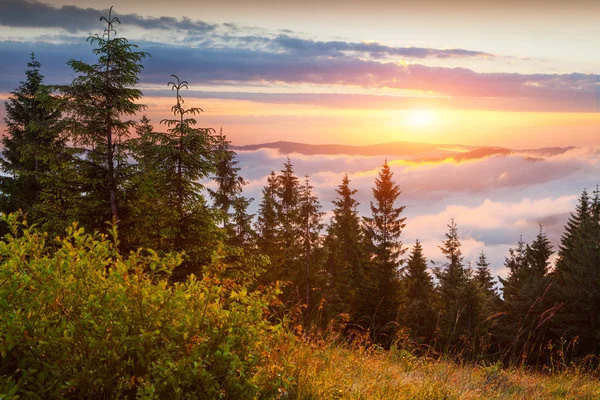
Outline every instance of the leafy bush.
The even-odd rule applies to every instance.
[[[249,292],[239,281],[225,278],[227,269],[218,253],[201,278],[192,276],[184,283],[169,284],[169,274],[182,260],[178,253],[162,257],[151,251],[139,251],[124,257],[117,250],[117,234],[113,228],[111,241],[106,235],[89,235],[75,225],[68,229],[65,238],[57,238],[53,246],[49,246],[47,235],[27,226],[16,214],[4,218],[12,231],[0,243],[0,398],[19,396],[36,398],[255,398],[285,393],[291,381],[284,368],[285,348],[290,339],[281,324],[269,322],[268,308],[276,299],[278,289],[274,287],[262,292]]]

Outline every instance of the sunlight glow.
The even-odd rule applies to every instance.
[[[415,127],[426,127],[431,125],[435,120],[435,113],[431,110],[413,110],[408,113],[406,122],[408,126]]]

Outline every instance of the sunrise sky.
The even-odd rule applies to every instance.
[[[600,2],[590,1],[422,1],[418,2],[362,1],[191,1],[134,0],[115,2],[115,13],[121,20],[119,33],[151,54],[141,79],[149,115],[154,121],[163,117],[173,102],[166,85],[173,73],[190,82],[189,102],[204,109],[203,124],[222,128],[235,145],[282,140],[316,143],[368,144],[395,141],[414,141],[502,146],[520,148],[545,146],[590,145],[598,142],[600,122],[598,86],[600,65]],[[49,83],[67,83],[72,77],[65,63],[73,57],[91,61],[91,46],[85,42],[87,36],[103,30],[98,18],[105,13],[106,4],[88,0],[48,0],[41,2],[18,0],[0,0],[0,97],[4,97],[22,78],[29,52],[35,51]]]
[[[583,188],[593,191],[600,178],[600,1],[477,1],[473,0],[369,1],[269,1],[128,0],[115,2],[115,13],[120,19],[119,33],[151,54],[140,80],[148,115],[155,124],[167,115],[174,99],[166,84],[173,73],[190,83],[185,104],[204,108],[199,126],[221,128],[234,145],[280,141],[357,145],[410,141],[458,146],[440,146],[439,152],[466,146],[499,146],[514,149],[576,146],[568,149],[486,156],[460,161],[442,158],[435,162],[411,163],[404,157],[388,156],[408,219],[402,240],[408,246],[420,239],[430,260],[443,258],[438,248],[450,218],[456,218],[467,262],[475,260],[481,250],[486,252],[497,275],[505,275],[504,258],[522,235],[525,242],[534,239],[541,223],[556,247],[565,223]],[[47,83],[66,84],[73,79],[66,62],[71,59],[93,61],[92,48],[85,38],[104,29],[98,18],[106,13],[107,3],[87,0],[0,0],[0,102],[22,81],[30,52],[35,51]],[[338,154],[319,156],[291,154],[297,175],[309,174],[326,213],[344,173],[349,174],[352,187],[357,188],[361,215],[368,215],[372,184],[385,157]],[[255,211],[270,170],[279,170],[287,156],[271,148],[237,152],[242,174],[248,182],[243,194],[255,199],[250,209]]]

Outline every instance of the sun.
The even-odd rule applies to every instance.
[[[431,110],[426,110],[420,109],[418,110],[412,110],[408,112],[406,120],[407,125],[414,127],[426,127],[430,126],[434,123],[435,119],[435,113]]]

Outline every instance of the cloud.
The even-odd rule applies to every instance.
[[[374,42],[362,42],[358,43],[354,42],[336,41],[318,41],[294,37],[285,34],[277,36],[271,43],[283,50],[304,55],[317,56],[342,56],[349,52],[354,52],[368,55],[374,58],[382,58],[388,56],[399,56],[418,59],[429,58],[463,58],[467,57],[482,58],[495,58],[496,56],[485,52],[460,49],[442,49],[415,47],[397,47],[387,46]]]
[[[588,148],[576,148],[556,154],[545,150],[504,156],[484,156],[478,159],[458,162],[448,160],[443,162],[414,164],[398,158],[388,158],[396,182],[402,191],[398,203],[406,206],[407,225],[402,237],[405,246],[412,246],[417,238],[422,242],[428,259],[443,262],[443,256],[438,247],[444,238],[450,218],[454,218],[458,226],[466,262],[474,264],[480,252],[485,251],[496,274],[506,276],[503,264],[509,248],[514,247],[521,235],[526,242],[532,241],[542,225],[556,250],[567,219],[574,210],[578,196],[584,188],[591,190],[600,180],[600,150]],[[356,199],[360,202],[359,211],[361,215],[370,215],[369,203],[372,199],[372,186],[385,156],[314,155],[289,154],[297,176],[309,174],[324,211],[330,211],[336,195],[335,191],[345,173],[349,175],[351,187],[357,189]],[[279,171],[288,156],[274,149],[237,152],[242,174],[250,183],[243,189],[246,195],[255,199],[251,207],[255,213],[262,196],[261,191],[271,170]],[[530,161],[534,154],[540,161]]]
[[[194,84],[209,85],[258,85],[271,86],[294,85],[358,87],[372,89],[417,90],[429,96],[423,99],[406,99],[398,96],[356,97],[350,95],[322,94],[253,95],[255,100],[274,103],[319,104],[328,107],[348,107],[359,102],[365,104],[373,103],[383,107],[400,107],[409,102],[435,107],[541,111],[597,111],[600,75],[579,73],[555,74],[485,73],[461,67],[445,67],[393,61],[389,58],[413,59],[478,57],[491,59],[494,55],[481,51],[388,46],[373,42],[319,41],[278,33],[271,33],[230,23],[212,24],[187,18],[146,17],[135,14],[118,15],[125,26],[178,34],[180,45],[148,41],[152,37],[144,33],[136,44],[153,56],[145,61],[146,68],[142,77],[142,82],[162,84],[174,73]],[[57,34],[56,38],[48,37],[46,41],[61,40],[65,43],[0,41],[0,53],[7,62],[0,73],[0,91],[13,89],[26,62],[27,53],[35,51],[52,81],[68,81],[71,72],[63,65],[71,58],[91,59],[91,47],[82,38],[76,42],[73,36]],[[6,0],[0,4],[0,25],[29,28],[40,27],[59,29],[72,33],[89,30],[90,24],[106,11],[72,6],[55,7],[36,1]],[[208,93],[207,96],[253,97],[252,95]]]
[[[107,15],[109,10],[100,10],[92,8],[82,8],[75,6],[54,7],[38,1],[20,0],[4,0],[0,5],[0,25],[15,27],[40,28],[59,28],[69,32],[88,32],[91,22],[98,21],[101,15]],[[216,25],[187,18],[178,19],[170,17],[145,17],[134,14],[116,15],[122,23],[146,29],[173,29],[197,33],[201,32],[206,33],[214,30]]]
[[[466,57],[493,58],[496,56],[485,52],[462,49],[440,49],[416,47],[399,47],[387,46],[372,42],[318,41],[292,36],[293,32],[289,30],[283,30],[277,35],[252,35],[248,33],[263,30],[253,27],[247,27],[232,23],[214,24],[188,18],[158,17],[146,17],[135,14],[120,14],[114,13],[126,27],[130,25],[149,30],[175,30],[187,33],[184,42],[189,43],[199,42],[205,45],[215,46],[240,42],[246,45],[254,44],[268,47],[274,51],[285,51],[302,55],[336,57],[348,52],[366,54],[376,58],[388,56],[399,56],[411,58],[462,58]],[[39,1],[27,0],[5,0],[0,6],[0,25],[15,27],[48,28],[58,28],[72,33],[89,31],[91,21],[97,21],[100,15],[106,14],[107,10],[70,6],[54,7]]]
[[[141,76],[143,83],[163,85],[173,72],[193,84],[226,84],[237,85],[260,84],[293,84],[338,85],[419,90],[429,92],[437,97],[422,98],[391,96],[332,94],[199,93],[199,97],[234,98],[273,103],[313,104],[336,108],[347,108],[365,104],[369,107],[392,108],[404,107],[408,104],[436,107],[534,111],[574,111],[595,112],[597,105],[597,86],[600,81],[600,75],[588,74],[498,74],[479,73],[463,68],[429,67],[417,64],[400,65],[347,57],[335,59],[308,58],[292,55],[242,49],[190,48],[141,42],[140,49],[148,52],[153,56],[145,60],[145,69]],[[35,52],[43,67],[43,72],[52,83],[67,83],[72,77],[66,62],[73,58],[93,62],[92,46],[85,42],[61,44],[1,41],[0,52],[5,60],[0,76],[0,91],[12,90],[22,78],[29,52]]]

